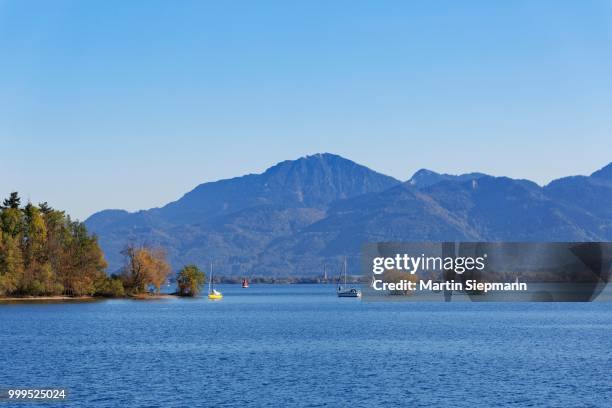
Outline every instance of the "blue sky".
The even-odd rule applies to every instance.
[[[402,180],[421,167],[451,173],[478,171],[544,182],[567,174],[587,174],[612,160],[612,1],[414,1],[304,1],[298,2],[276,1],[4,1],[0,0],[0,194],[16,189],[34,202],[45,200],[81,219],[103,208],[141,209],[162,205],[177,198],[201,182],[259,172],[276,162],[318,152],[334,152]]]

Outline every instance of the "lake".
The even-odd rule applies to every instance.
[[[0,387],[67,387],[71,393],[67,407],[128,406],[167,407],[203,406],[208,407],[343,407],[443,407],[508,406],[609,407],[612,392],[612,303],[446,303],[369,302],[335,296],[333,285],[253,285],[247,290],[237,285],[219,285],[226,298],[219,302],[206,299],[116,300],[84,302],[0,304]]]

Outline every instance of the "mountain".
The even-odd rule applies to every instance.
[[[398,183],[395,179],[381,174],[336,155],[327,153],[313,155],[290,161],[284,161],[268,169],[263,174],[254,174],[200,185],[177,201],[162,208],[160,214],[164,219],[181,222],[191,222],[195,219],[199,219],[228,214],[247,208],[272,205],[280,205],[284,207],[298,207],[323,208],[332,201],[371,192],[380,191]]]
[[[543,188],[532,182],[501,177],[482,176],[475,180],[450,179],[420,188],[415,187],[410,181],[380,193],[366,195],[334,203],[330,208],[327,216],[289,238],[269,246],[262,256],[262,265],[274,261],[287,268],[297,264],[312,270],[324,259],[328,262],[342,254],[348,255],[356,268],[361,246],[365,242],[458,241],[589,241],[605,240],[606,236],[599,230],[602,220],[589,213],[548,197]]]
[[[119,268],[122,261],[120,254],[122,248],[130,241],[162,246],[167,249],[174,266],[189,262],[204,263],[211,258],[229,258],[242,263],[251,258],[273,240],[290,235],[324,217],[329,204],[335,201],[373,192],[383,191],[401,182],[336,155],[324,153],[281,162],[260,174],[251,174],[241,177],[201,184],[178,200],[163,207],[132,213],[116,210],[108,210],[97,213],[86,220],[87,227],[98,235],[112,270]]]
[[[95,214],[85,222],[97,235],[114,270],[121,263],[120,250],[129,240],[166,247],[175,268],[190,262],[205,264],[211,258],[215,258],[225,274],[298,275],[319,274],[323,263],[338,265],[342,256],[349,256],[350,269],[356,274],[360,247],[365,242],[443,240],[488,241],[595,241],[612,239],[612,163],[589,176],[573,176],[556,180],[543,187],[528,180],[519,180],[476,173],[457,175],[439,174],[422,168],[404,183],[336,155],[319,154],[277,164],[262,173],[202,184],[178,200],[164,207],[133,213],[117,210],[108,210]]]
[[[482,173],[469,173],[458,175],[440,174],[430,170],[424,169],[419,169],[408,181],[408,183],[413,186],[421,188],[433,185],[443,181],[469,181],[478,179],[487,175]]]
[[[585,211],[590,215],[600,220],[596,228],[598,236],[612,240],[612,162],[603,168],[593,173],[589,176],[575,176],[562,178],[551,182],[544,189],[547,195],[553,199],[562,202],[578,211]]]

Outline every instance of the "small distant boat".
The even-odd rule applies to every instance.
[[[212,300],[218,300],[223,298],[223,295],[218,291],[214,289],[211,289],[213,290],[209,293],[208,298]]]
[[[338,292],[338,297],[353,297],[357,298],[361,297],[361,291],[357,289],[353,288],[349,288],[351,289],[344,290],[340,289]]]
[[[215,289],[214,290],[213,277],[213,265],[211,261],[210,268],[209,288],[208,295],[208,299],[213,300],[219,300],[223,298],[223,294]]]
[[[347,263],[345,257],[344,261],[343,266],[344,286],[339,285],[337,289],[337,297],[343,297],[360,298],[362,294],[360,290],[355,288],[348,287],[347,282]]]
[[[242,281],[242,288],[247,288],[249,287],[249,283],[247,278],[243,278]]]

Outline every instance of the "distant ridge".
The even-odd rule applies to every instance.
[[[460,181],[475,180],[487,175],[482,173],[470,173],[458,175],[440,174],[430,170],[422,169],[416,172],[408,181],[409,184],[418,187],[427,187],[443,181]]]
[[[349,256],[350,268],[358,273],[358,255],[362,243],[383,241],[446,240],[553,241],[612,240],[612,163],[588,176],[571,176],[556,180],[543,187],[528,180],[519,180],[476,173],[457,175],[441,174],[425,169],[419,170],[405,183],[334,154],[322,153],[281,162],[261,173],[201,184],[177,200],[163,207],[131,213],[121,210],[105,210],[91,216],[86,222],[88,228],[97,234],[113,271],[121,266],[120,251],[127,242],[136,241],[165,247],[175,268],[187,263],[206,264],[214,257],[221,274],[282,276],[291,275],[314,275],[320,273],[323,264],[338,265],[343,256]]]
[[[599,170],[591,174],[591,178],[601,179],[609,181],[612,181],[612,163],[611,163]]]

